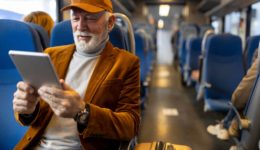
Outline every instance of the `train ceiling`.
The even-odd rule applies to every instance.
[[[222,16],[232,11],[243,8],[247,7],[247,6],[256,2],[260,1],[260,0],[111,0],[114,2],[116,1],[122,4],[130,14],[135,10],[137,4],[140,3],[144,3],[149,6],[150,5],[157,5],[166,4],[173,5],[186,6],[184,5],[188,2],[196,2],[198,11],[202,12],[203,13],[208,16]]]

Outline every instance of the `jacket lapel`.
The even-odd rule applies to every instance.
[[[113,50],[113,47],[111,43],[109,41],[106,45],[106,46],[101,54],[101,55],[94,70],[89,82],[88,87],[86,91],[85,98],[85,102],[91,102],[98,88],[104,80],[109,72],[114,63],[116,51]]]
[[[56,67],[58,75],[60,79],[64,79],[64,81],[67,73],[67,70],[69,66],[69,64],[72,58],[73,54],[75,50],[75,45],[73,44],[71,45],[70,46],[70,47],[61,53],[57,54],[60,56],[55,57],[60,59],[57,59],[55,65],[56,63]]]

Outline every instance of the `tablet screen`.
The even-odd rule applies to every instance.
[[[25,82],[29,84],[36,89],[44,85],[48,85],[58,87],[56,88],[61,88],[61,86],[57,75],[54,67],[48,54],[43,53],[39,52],[29,52],[23,51],[11,50],[10,49],[9,54],[17,69],[20,74]]]

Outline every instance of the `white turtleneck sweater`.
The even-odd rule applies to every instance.
[[[53,115],[39,143],[35,149],[46,150],[54,149],[57,150],[77,150],[82,149],[81,147],[80,140],[78,134],[77,127],[77,123],[71,118],[65,118],[59,117],[54,114]],[[91,76],[93,72],[101,53],[104,48],[106,43],[107,43],[108,39],[101,43],[101,45],[97,48],[96,53],[90,54],[85,53],[80,51],[75,51],[69,66],[65,81],[68,85],[78,92],[82,99],[85,97],[85,93]]]

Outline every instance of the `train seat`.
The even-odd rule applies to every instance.
[[[8,55],[8,50],[15,50],[38,51],[42,51],[40,40],[36,31],[27,24],[23,22],[12,20],[0,19],[0,50],[1,48],[0,55],[0,61],[1,59],[0,68],[0,97],[1,95],[0,102],[0,127],[1,125],[0,132],[1,132],[0,141],[1,149],[13,149],[14,147],[22,137],[28,128],[20,125],[15,121],[12,104],[13,94],[16,89],[16,85],[18,81],[22,80],[19,74]]]
[[[51,47],[56,46],[58,46],[70,44],[74,43],[73,35],[72,32],[71,21],[69,20],[64,20],[66,21],[62,21],[56,24],[53,28],[51,34],[50,41],[50,45]]]
[[[179,58],[178,58],[179,60],[180,74],[181,72],[182,82],[185,86],[186,84],[186,80],[184,76],[185,69],[186,64],[187,46],[187,41],[189,38],[196,37],[198,36],[199,30],[198,26],[195,24],[185,24],[181,27],[180,32],[180,36],[179,53],[178,51]]]
[[[246,45],[246,50],[245,48],[244,55],[245,68],[247,71],[250,67],[253,61],[254,54],[256,50],[258,47],[260,39],[260,35],[256,35],[258,36],[254,36],[248,37]]]
[[[141,105],[143,109],[144,107],[144,102],[146,93],[146,89],[144,83],[145,80],[147,75],[147,65],[145,60],[146,60],[145,44],[145,40],[143,36],[142,36],[140,32],[135,32],[135,43],[136,55],[139,57],[140,61],[140,69],[141,91],[140,96],[141,94]]]
[[[41,44],[43,48],[44,49],[48,48],[50,45],[50,39],[47,32],[42,26],[32,23],[26,23],[28,24],[37,31],[38,35],[40,38]]]
[[[196,100],[202,100],[204,96],[204,86],[205,85],[201,84],[205,82],[205,76],[203,70],[205,70],[205,66],[204,63],[205,63],[204,59],[205,61],[206,46],[208,43],[208,38],[212,35],[214,35],[214,31],[213,30],[210,30],[206,31],[203,37],[201,45],[201,55],[199,57],[199,78],[197,83],[196,84],[196,90],[197,94],[196,96]]]
[[[208,44],[206,44],[205,64],[204,65],[203,73],[205,76],[204,87],[205,87],[204,102],[205,102],[204,107],[205,112],[209,110],[216,111],[227,111],[229,108],[228,103],[230,100],[233,92],[241,80],[245,73],[244,70],[243,65],[242,46],[241,39],[237,36],[229,34],[221,34],[215,35],[210,36],[208,40]]]
[[[193,38],[188,39],[187,45],[186,60],[184,74],[186,81],[187,85],[189,86],[194,82],[191,77],[191,72],[194,70],[198,70],[199,68],[199,57],[201,54],[201,48],[202,38],[197,37],[193,37]]]

